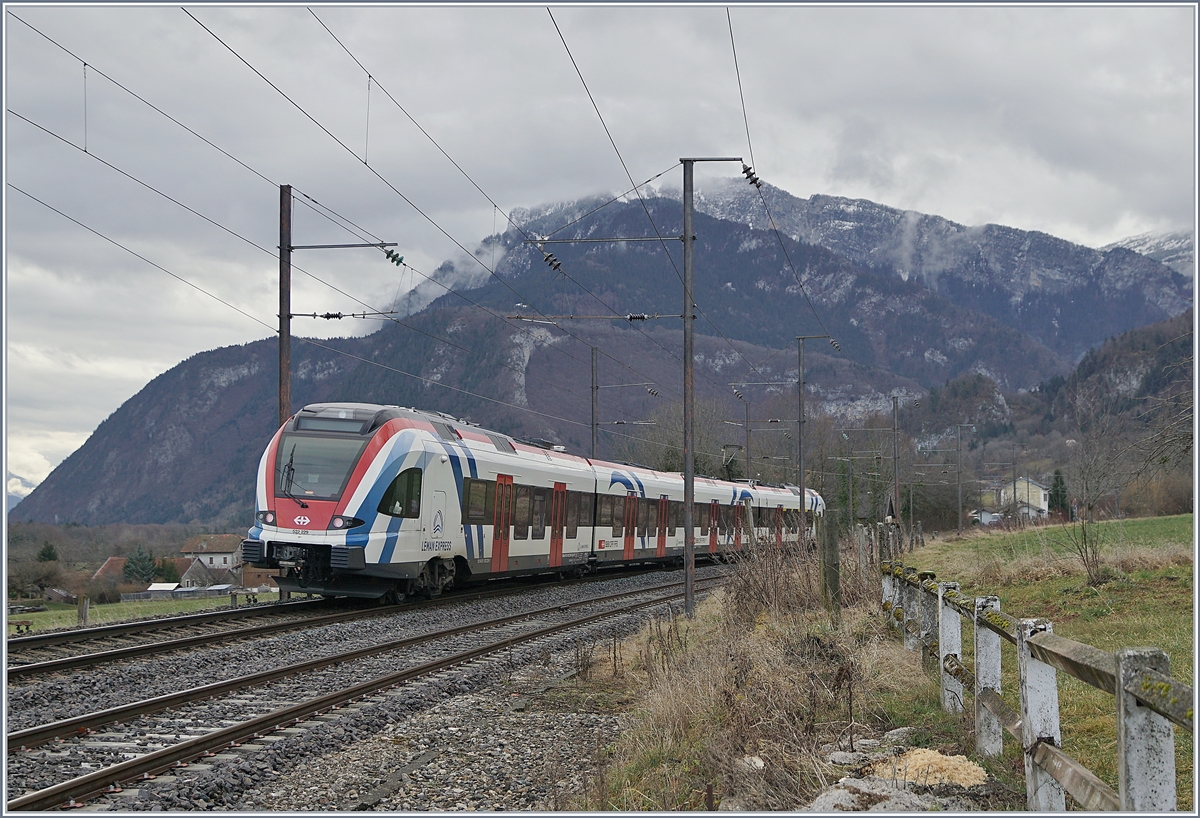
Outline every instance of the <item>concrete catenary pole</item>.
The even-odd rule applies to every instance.
[[[893,460],[894,482],[894,501],[895,523],[900,526],[902,517],[900,505],[901,499],[899,492],[900,483],[899,479],[898,456],[898,396],[892,395],[893,411]]]
[[[290,304],[291,258],[292,189],[290,185],[280,185],[280,233],[279,256],[279,423],[281,427],[290,418]]]
[[[961,425],[956,425],[956,461],[957,483],[958,505],[958,532],[960,536],[963,530],[962,509],[962,483],[961,460]]]
[[[693,289],[694,267],[694,215],[693,210],[694,160],[682,159],[683,169],[683,236],[684,297],[683,314],[684,390],[683,410],[684,432],[684,509],[685,615],[690,618],[694,616],[695,544],[694,509],[694,312]]]
[[[598,435],[598,348],[593,346],[591,350],[591,457],[594,461],[597,457]]]

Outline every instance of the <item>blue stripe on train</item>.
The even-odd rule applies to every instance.
[[[449,456],[452,469],[454,475],[459,507],[462,508],[463,488],[463,471],[459,453],[446,440],[440,440],[441,444]],[[464,525],[466,548],[468,558],[474,558],[474,551],[471,528]]]

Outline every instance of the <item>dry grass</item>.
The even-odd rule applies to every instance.
[[[917,657],[888,635],[877,605],[877,579],[857,576],[856,564],[844,560],[843,594],[848,603],[835,625],[819,604],[815,562],[808,557],[766,548],[741,555],[724,590],[698,605],[696,618],[663,617],[604,657],[599,649],[586,684],[588,697],[607,684],[637,697],[619,741],[597,753],[597,773],[587,792],[571,808],[586,810],[703,810],[706,785],[713,784],[716,800],[735,799],[742,809],[794,810],[845,773],[826,764],[821,745],[873,736],[897,726],[919,726],[919,739],[949,753],[966,753],[971,745],[969,727],[938,710],[936,683],[922,671]]]

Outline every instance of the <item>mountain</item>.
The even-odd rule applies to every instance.
[[[6,481],[7,494],[6,503],[6,508],[10,511],[30,493],[34,490],[35,485],[22,477],[11,472],[7,472]]]
[[[778,350],[795,346],[796,335],[833,335],[850,360],[916,381],[926,388],[968,371],[985,373],[1009,390],[1029,388],[1050,374],[1069,371],[1069,362],[1037,342],[976,309],[962,307],[928,287],[852,261],[829,249],[701,213],[695,215],[697,333],[729,336]],[[544,264],[542,252],[514,231],[503,236],[505,256],[497,271],[500,277],[471,292],[471,297],[499,311],[513,312],[516,291],[527,307],[520,312],[550,315],[652,313],[677,316],[682,307],[680,241],[550,245],[565,271],[557,276]],[[648,210],[660,235],[678,237],[682,231],[682,209],[679,201],[652,197],[643,203],[615,204],[572,226],[578,212],[594,208],[590,201],[523,214],[525,233],[564,239],[606,237],[652,238],[644,210]],[[452,295],[433,303],[453,303]]]
[[[1101,251],[1108,251],[1119,247],[1133,251],[1161,262],[1189,279],[1194,279],[1194,256],[1193,233],[1188,231],[1145,233],[1125,238],[1101,248]]]
[[[803,199],[764,183],[762,195],[739,179],[710,184],[697,199],[697,210],[759,228],[767,223],[764,198],[779,229],[794,239],[824,247],[850,260],[906,281],[917,280],[958,307],[976,310],[1028,336],[1072,362],[1111,335],[1177,315],[1190,306],[1193,295],[1193,276],[1120,244],[1097,250],[1034,231],[1025,231],[999,225],[965,226],[940,217],[888,207],[865,200],[819,195]]]
[[[748,206],[759,201],[731,188],[706,193],[696,220],[696,389],[716,417],[742,417],[731,384],[753,383],[748,396],[756,416],[794,417],[798,335],[833,335],[841,351],[820,340],[809,341],[804,356],[812,410],[847,418],[890,408],[889,394],[921,395],[952,380],[984,378],[998,394],[1031,390],[1051,376],[1069,376],[1076,350],[1118,332],[1144,315],[1159,317],[1190,299],[1190,283],[1164,265],[1123,247],[1099,252],[1046,236],[993,226],[961,229],[946,220],[833,197],[803,200],[766,188],[776,219],[787,222],[781,239]],[[601,457],[612,456],[622,433],[612,422],[645,418],[665,401],[681,400],[681,204],[676,198],[650,197],[642,204],[582,200],[513,214],[526,233],[513,230],[484,240],[478,257],[496,261],[496,275],[463,260],[445,262],[432,277],[444,286],[429,285],[402,305],[409,314],[367,337],[293,343],[292,411],[312,401],[362,401],[442,411],[518,437],[549,439],[586,454],[590,438],[590,346],[601,349],[599,379],[601,391]],[[117,410],[16,509],[16,518],[41,522],[249,524],[257,462],[277,423],[276,342],[267,340],[197,354],[155,379]],[[546,245],[562,263],[554,270],[530,238],[651,237],[646,209],[663,241]],[[915,242],[903,265],[897,249],[905,234]],[[661,316],[634,322],[613,317],[631,313]],[[541,316],[611,316],[584,320],[537,318]],[[847,226],[840,240],[834,217],[840,211]],[[534,317],[539,323],[505,320],[514,313]]]

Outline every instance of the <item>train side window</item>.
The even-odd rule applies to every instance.
[[[567,495],[565,538],[569,539],[573,539],[577,538],[580,515],[581,494],[577,492],[568,492]]]
[[[613,512],[614,498],[610,496],[602,496],[598,498],[598,512],[596,522],[597,527],[607,527],[613,525]]]
[[[546,522],[548,505],[549,489],[533,489],[532,528],[530,539],[537,540],[544,539],[546,530]]]
[[[700,528],[700,535],[706,537],[709,532],[709,520],[710,512],[708,503],[695,502],[693,512],[693,523]]]
[[[638,503],[637,510],[637,523],[636,536],[643,537],[647,536],[648,523],[649,517],[649,500],[643,498],[639,500],[633,500]]]
[[[678,501],[668,501],[668,525],[667,536],[672,537],[676,536],[676,529],[683,526],[683,503]]]
[[[614,539],[623,537],[626,497],[615,497],[609,496],[604,499],[612,501],[612,536]]]
[[[494,512],[494,484],[489,481],[469,478],[465,478],[463,495],[464,511],[464,520],[469,523],[487,523],[492,521]]]
[[[533,489],[528,486],[514,486],[513,530],[512,539],[517,540],[523,540],[528,538],[531,514],[532,496]]]
[[[580,493],[580,502],[579,525],[585,527],[591,527],[595,524],[594,509],[596,496],[590,492]]]
[[[411,468],[401,472],[391,483],[381,499],[378,509],[379,512],[393,517],[420,518],[420,505],[422,472],[420,468]]]

